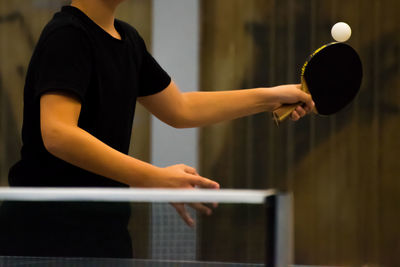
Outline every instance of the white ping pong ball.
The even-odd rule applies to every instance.
[[[338,22],[332,27],[331,32],[333,39],[337,41],[338,42],[346,42],[351,36],[352,32],[350,27],[347,23],[343,22]]]

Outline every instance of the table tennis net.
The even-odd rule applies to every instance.
[[[128,228],[132,241],[133,259],[111,259],[106,255],[102,257],[57,257],[42,255],[19,255],[15,257],[0,254],[0,266],[44,266],[263,266],[277,261],[278,254],[277,247],[278,243],[276,226],[279,214],[275,205],[279,194],[274,190],[176,190],[150,189],[86,189],[70,188],[66,189],[36,188],[0,188],[0,201],[28,210],[33,216],[57,216],[58,211],[68,212],[69,219],[92,224],[95,229],[97,224],[103,222],[111,223],[125,217],[127,204],[130,209]],[[187,207],[186,208],[196,223],[194,227],[187,226],[170,203],[219,203],[210,217]]]

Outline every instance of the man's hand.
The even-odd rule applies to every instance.
[[[276,109],[285,104],[292,104],[300,102],[305,103],[297,107],[292,113],[290,117],[294,121],[296,121],[303,117],[314,109],[314,103],[312,100],[311,95],[306,93],[301,90],[301,84],[293,84],[291,85],[283,85],[270,88],[265,88],[269,91],[268,98],[271,102],[267,104],[270,106],[271,111]]]
[[[181,164],[167,167],[162,169],[163,175],[163,181],[159,183],[161,187],[176,188],[184,188],[191,189],[198,188],[219,189],[219,184],[206,178],[200,176],[194,168]],[[185,203],[171,203],[178,213],[188,226],[194,226],[195,222],[186,209]],[[190,203],[186,205],[206,215],[212,215],[212,208],[215,208],[217,206],[215,202],[211,206],[207,206],[201,203]]]

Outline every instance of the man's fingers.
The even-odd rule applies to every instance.
[[[315,105],[314,101],[310,101],[312,102],[310,104],[305,106],[305,108],[307,112],[308,113],[313,112],[311,111],[315,110]]]
[[[306,114],[305,108],[304,110],[302,106],[298,106],[297,108],[296,106],[296,110],[297,114],[301,117],[304,117]]]
[[[298,114],[296,110],[294,111],[293,111],[291,115],[291,119],[294,121],[296,121],[300,119],[300,115]]]
[[[300,102],[304,103],[303,105],[299,106],[293,111],[291,115],[291,119],[294,121],[298,121],[301,118],[305,116],[305,115],[313,110],[315,105],[310,94],[307,93],[300,90],[298,95]],[[300,86],[299,89],[301,89]]]
[[[177,212],[184,221],[188,226],[193,227],[195,224],[195,222],[186,209],[184,203],[171,203],[171,205],[175,208]],[[201,203],[190,203],[188,205],[197,211],[202,213],[203,214],[207,215],[211,215],[213,210],[209,207]]]
[[[212,213],[212,209],[203,204],[199,203],[192,203],[190,204],[189,204],[192,208],[206,215],[211,215]]]
[[[192,227],[195,225],[195,221],[192,219],[190,215],[187,211],[184,204],[180,203],[172,203],[171,205],[173,206],[184,221],[188,226]]]
[[[299,98],[300,102],[304,103],[306,105],[304,106],[307,110],[311,110],[310,111],[314,108],[314,103],[310,94],[306,93],[302,91],[300,91]]]

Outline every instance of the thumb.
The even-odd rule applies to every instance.
[[[217,189],[221,188],[220,187],[218,183],[204,177],[198,176],[192,176],[191,182],[193,186],[196,186],[202,188]]]

